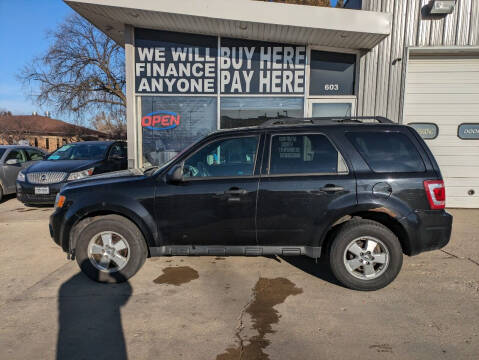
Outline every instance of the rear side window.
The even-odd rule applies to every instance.
[[[346,135],[363,157],[373,171],[378,173],[387,172],[425,172],[425,166],[415,146],[406,135],[398,132],[351,132]]]
[[[344,161],[341,155],[332,144],[326,136],[319,134],[286,134],[282,135],[273,135],[271,143],[270,174],[274,175],[283,174],[314,174],[321,173],[328,174],[347,173],[348,171]]]

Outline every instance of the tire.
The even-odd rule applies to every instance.
[[[380,289],[386,286],[394,280],[402,267],[403,257],[402,249],[399,241],[395,234],[386,227],[379,223],[371,220],[358,219],[349,221],[342,225],[331,245],[329,258],[331,269],[337,280],[345,286],[351,289],[365,291],[371,291]],[[370,254],[368,253],[375,243],[378,244]]]
[[[145,240],[141,232],[136,225],[124,217],[117,215],[106,215],[92,218],[78,224],[80,228],[76,243],[75,252],[77,262],[83,273],[93,280],[103,283],[120,283],[126,281],[138,272],[144,263],[148,254],[148,252]],[[103,264],[108,264],[109,272],[101,268]],[[119,259],[123,261],[117,263],[115,259]],[[107,252],[102,251],[106,248],[108,248]],[[105,262],[101,261],[106,258]]]
[[[3,190],[1,184],[0,185],[0,202],[2,202],[3,196]]]

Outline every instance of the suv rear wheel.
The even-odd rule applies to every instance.
[[[361,219],[359,220],[352,220],[344,224],[338,232],[331,246],[330,257],[330,263],[332,271],[336,278],[343,284],[349,288],[357,290],[376,290],[384,287],[394,280],[401,268],[403,259],[402,249],[399,241],[395,234],[386,227],[381,224],[374,221]]]
[[[76,245],[76,259],[82,271],[89,277],[97,282],[117,283],[126,281],[136,273],[145,262],[147,255],[147,250],[144,238],[137,226],[129,220],[121,216],[115,215],[107,215],[95,218],[82,228],[79,234]]]

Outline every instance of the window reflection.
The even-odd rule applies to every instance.
[[[216,98],[212,97],[151,96],[142,96],[142,118],[153,113],[158,113],[158,116],[168,115],[163,119],[159,117],[154,119],[155,125],[150,121],[144,123],[142,127],[143,143],[142,141],[143,162],[145,166],[156,165],[160,165],[166,162],[172,158],[183,149],[192,143],[202,138],[217,129],[217,103]],[[162,121],[166,122],[170,121],[169,114],[176,114],[174,123],[175,127],[163,129]]]
[[[221,119],[220,128],[229,128],[258,125],[270,119],[277,119],[291,117],[303,118],[303,98],[279,97],[221,97],[221,109],[220,113]]]

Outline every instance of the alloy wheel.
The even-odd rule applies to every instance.
[[[93,266],[100,271],[111,273],[117,272],[123,269],[128,263],[130,256],[130,251],[129,244],[123,236],[113,231],[104,231],[93,236],[89,242],[88,249],[88,256]]]
[[[376,238],[369,236],[362,236],[351,241],[344,251],[343,262],[348,272],[355,277],[364,280],[369,280],[376,279],[384,273],[389,264],[389,251],[383,242]]]

